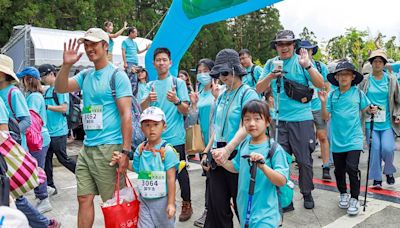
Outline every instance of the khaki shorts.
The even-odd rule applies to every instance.
[[[316,129],[319,130],[326,130],[327,128],[327,123],[326,121],[322,119],[322,115],[321,110],[316,110],[318,111],[312,111],[314,124]]]
[[[122,147],[121,145],[100,145],[92,147],[84,146],[79,153],[77,161],[76,171],[77,189],[77,195],[80,196],[93,194],[94,195],[100,195],[103,201],[103,202],[113,197],[115,183],[116,181],[116,172],[117,165],[111,167],[109,164],[111,161],[113,151],[121,151]],[[121,188],[125,186],[124,180],[125,179],[121,178]]]

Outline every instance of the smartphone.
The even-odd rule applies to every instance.
[[[283,71],[283,61],[281,60],[274,60],[273,63],[274,67],[273,71]]]

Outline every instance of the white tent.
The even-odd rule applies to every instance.
[[[64,42],[68,42],[69,39],[79,38],[83,36],[84,31],[72,31],[53,29],[35,27],[28,25],[24,25],[22,26],[15,26],[13,34],[7,44],[1,49],[2,53],[9,55],[14,61],[14,70],[19,71],[26,66],[38,66],[45,63],[60,66],[62,63]],[[123,66],[121,46],[123,40],[127,38],[126,36],[119,36],[118,38],[114,39],[113,62],[116,66],[121,67]],[[93,65],[84,54],[75,66],[85,68]],[[135,40],[139,46],[139,50],[143,50],[151,40],[137,37]],[[139,61],[139,65],[144,66],[144,60],[146,52],[138,55]],[[83,44],[79,50],[84,53]]]

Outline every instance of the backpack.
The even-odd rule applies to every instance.
[[[251,74],[252,80],[255,85],[257,84],[257,82],[254,75],[254,71],[256,66],[255,63],[251,68],[250,72],[249,73]]]
[[[289,178],[284,186],[278,187],[276,187],[278,196],[279,206],[280,209],[285,208],[289,206],[293,200],[294,190],[294,183],[290,180],[290,176],[289,174]],[[267,158],[271,160],[278,146],[278,143],[274,141],[271,146],[270,150],[269,150]],[[288,163],[291,164],[292,162],[292,157],[286,152],[285,151],[286,158]],[[274,169],[274,168],[271,161],[271,168]]]
[[[132,146],[132,151],[135,151],[138,146],[143,142],[145,141],[145,137],[141,129],[140,120],[141,109],[139,104],[135,96],[132,96],[132,127],[133,131],[132,136],[132,143],[131,148]],[[111,77],[110,84],[111,92],[115,102],[117,101],[116,95],[115,82],[116,78],[115,80],[116,75],[119,70],[117,67]],[[89,71],[86,71],[83,75],[83,79],[82,84],[86,76]]]
[[[31,109],[29,109],[31,124],[29,128],[27,129],[25,134],[26,136],[27,145],[30,152],[33,152],[41,150],[43,145],[43,137],[41,132],[44,124],[42,119],[39,114],[35,111]],[[15,88],[11,88],[8,94],[8,103],[15,120],[17,120],[17,118],[13,109],[11,102],[11,96],[13,91],[18,89]]]

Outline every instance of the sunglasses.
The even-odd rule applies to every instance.
[[[284,47],[292,45],[294,42],[278,42],[277,41],[276,46],[280,47]]]
[[[220,76],[225,76],[225,77],[229,75],[231,73],[228,71],[222,71],[224,72],[220,72]]]

